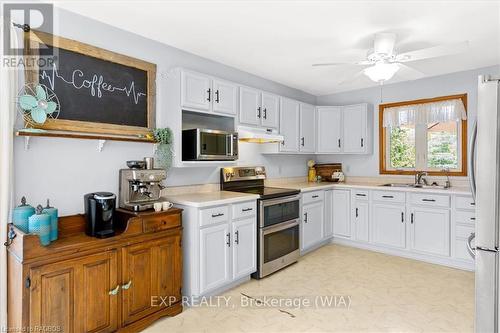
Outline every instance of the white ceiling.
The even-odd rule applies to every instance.
[[[398,34],[397,48],[401,52],[443,44],[469,40],[470,49],[463,54],[407,63],[429,76],[433,76],[491,65],[500,63],[500,1],[280,1],[108,1],[61,1],[58,6],[187,51],[315,95],[321,95],[377,85],[363,76],[349,83],[338,84],[354,75],[360,68],[352,66],[313,68],[310,64],[319,62],[342,61],[352,62],[364,59],[367,50],[373,46],[373,35],[378,32],[394,32]],[[405,80],[396,76],[389,83]]]

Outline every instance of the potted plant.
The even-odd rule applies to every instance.
[[[168,169],[172,164],[173,151],[172,150],[173,138],[173,134],[171,129],[167,127],[168,128],[157,128],[153,130],[153,134],[154,138],[157,143],[155,153],[156,165],[161,168]]]

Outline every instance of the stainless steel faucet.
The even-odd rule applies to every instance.
[[[444,188],[446,189],[451,187],[451,184],[449,176],[449,168],[444,168],[442,171],[444,172],[447,178],[446,182],[445,183]]]
[[[427,175],[429,174],[425,171],[417,171],[415,175],[415,185],[428,185],[427,179],[423,177],[429,176]]]

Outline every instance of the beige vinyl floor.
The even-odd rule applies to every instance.
[[[342,332],[473,332],[474,294],[474,273],[354,248],[335,245],[328,245],[304,256],[298,263],[262,280],[251,280],[223,294],[224,298],[212,298],[210,304],[188,308],[176,317],[161,319],[144,332]],[[260,305],[247,306],[261,299]],[[329,301],[332,306],[321,306]],[[281,303],[272,305],[272,301]]]

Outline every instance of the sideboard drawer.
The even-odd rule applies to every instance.
[[[200,226],[205,226],[227,221],[229,220],[229,209],[228,205],[223,205],[225,206],[220,206],[208,208],[200,210]]]
[[[413,204],[418,205],[438,207],[443,207],[448,208],[450,205],[450,197],[447,195],[440,195],[429,193],[410,193],[410,202]]]
[[[255,201],[243,202],[244,203],[233,204],[232,209],[232,218],[234,219],[238,219],[253,216],[257,215],[256,214],[256,201],[254,200]]]
[[[178,215],[167,215],[163,216],[159,215],[160,216],[154,216],[143,218],[143,233],[154,232],[169,229],[180,226],[181,220]]]

